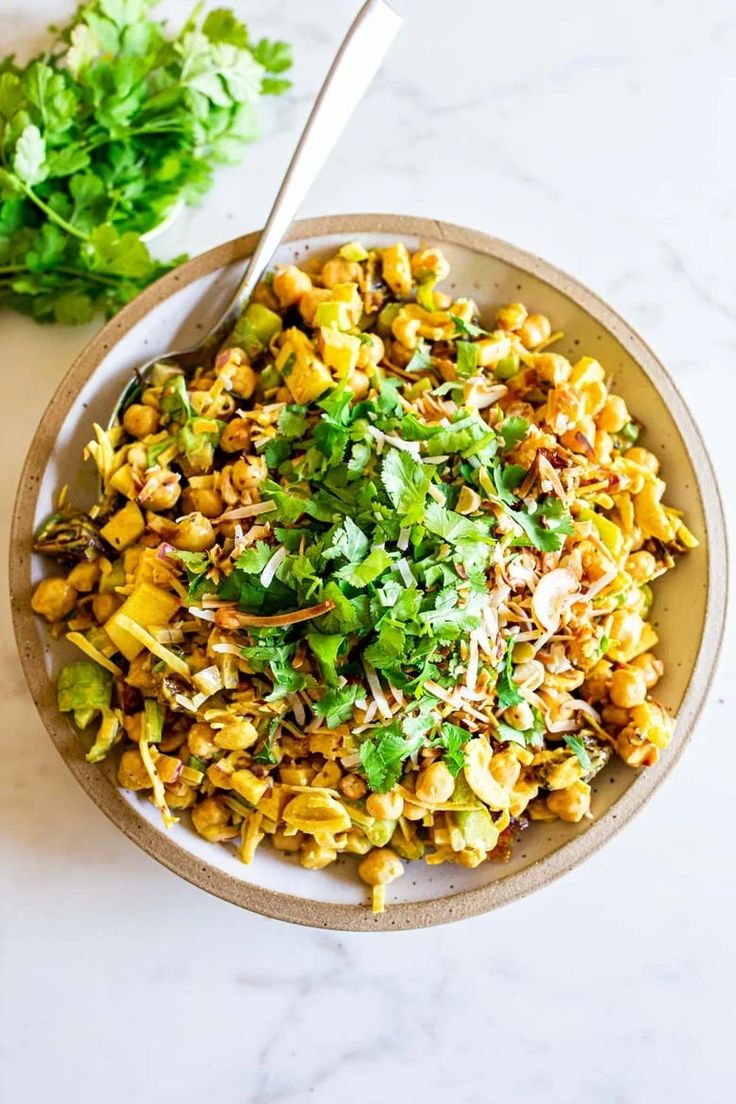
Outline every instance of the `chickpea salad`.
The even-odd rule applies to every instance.
[[[650,621],[651,583],[697,543],[676,510],[665,505],[657,457],[637,444],[638,428],[622,397],[609,390],[605,367],[589,355],[572,362],[549,348],[560,338],[546,317],[514,302],[500,307],[489,326],[472,300],[441,291],[450,268],[439,248],[369,248],[351,241],[325,262],[279,268],[262,282],[223,349],[189,376],[162,362],[110,430],[98,427],[86,451],[99,469],[101,495],[88,512],[75,511],[65,500],[37,534],[35,548],[66,566],[36,586],[31,606],[84,654],[58,674],[58,704],[84,733],[92,763],[116,756],[119,786],[148,795],[169,827],[185,813],[205,840],[230,845],[247,864],[264,841],[314,870],[352,853],[376,911],[384,909],[385,891],[411,860],[475,867],[487,860],[508,860],[515,837],[531,822],[590,818],[591,781],[613,754],[633,768],[653,765],[671,737],[673,718],[651,694],[663,671]]]

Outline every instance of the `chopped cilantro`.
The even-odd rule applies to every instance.
[[[589,771],[592,767],[592,763],[589,754],[581,737],[577,735],[566,733],[564,736],[564,742],[577,757],[584,771]]]
[[[397,724],[393,724],[379,731],[381,735],[373,735],[362,742],[359,750],[361,765],[371,791],[385,793],[392,789],[401,776],[403,765],[407,758],[421,746],[422,736],[417,735],[409,739],[402,735]]]

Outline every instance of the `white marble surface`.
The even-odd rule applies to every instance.
[[[444,929],[382,936],[338,935],[293,928],[246,914],[182,883],[125,840],[79,790],[43,733],[19,672],[4,604],[0,644],[2,871],[0,993],[0,1098],[4,1104],[105,1100],[106,1104],[215,1100],[228,1104],[368,1104],[380,1099],[525,1104],[719,1104],[733,1099],[735,1066],[732,1024],[736,906],[733,778],[734,640],[729,640],[709,706],[677,771],[632,826],[583,867],[536,896],[493,915]],[[570,0],[516,4],[395,0],[408,19],[393,53],[305,204],[305,213],[396,209],[478,226],[541,254],[597,289],[643,333],[671,369],[705,431],[732,515],[734,507],[731,412],[736,402],[736,239],[734,155],[736,18],[730,0],[624,0],[605,6]],[[157,246],[167,252],[196,251],[260,224],[331,52],[356,5],[346,0],[238,2],[258,33],[277,31],[297,44],[296,92],[264,115],[264,135],[242,169],[226,170],[202,209],[186,213]],[[58,380],[94,329],[46,329],[0,314],[2,412],[1,455],[3,529],[24,450]],[[0,50],[29,51],[48,20],[71,10],[71,0],[0,0]],[[167,0],[163,12],[186,6]]]

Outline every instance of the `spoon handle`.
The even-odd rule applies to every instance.
[[[401,25],[403,19],[383,0],[367,0],[355,18],[334,60],[305,126],[263,231],[226,316],[237,316],[243,304],[248,300],[276,251],[304,198],[350,117],[377,72]]]

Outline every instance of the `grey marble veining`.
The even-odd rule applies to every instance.
[[[0,802],[2,893],[0,900],[0,1098],[10,1104],[79,1100],[243,1104],[371,1104],[382,1099],[479,1104],[502,1099],[511,1104],[723,1104],[733,1098],[734,865],[734,641],[729,639],[709,705],[679,768],[629,829],[581,868],[541,893],[497,914],[442,929],[382,936],[344,935],[297,929],[241,912],[182,883],[125,840],[78,789],[46,737],[21,679],[4,604],[3,608]],[[395,0],[408,19],[392,54],[309,196],[304,214],[395,210],[474,225],[540,254],[592,286],[633,323],[668,365],[700,422],[722,479],[728,513],[735,509],[731,412],[736,406],[736,229],[734,172],[736,16],[729,0],[625,0],[607,7],[570,0],[516,4]],[[257,34],[276,32],[297,44],[296,92],[263,112],[262,137],[239,168],[224,169],[203,207],[187,211],[155,245],[161,255],[198,251],[260,225],[335,44],[358,4],[335,0],[308,5],[293,0],[236,1]],[[12,489],[35,424],[59,379],[95,328],[44,329],[9,314],[1,315],[3,528],[7,528]],[[72,10],[67,0],[0,0],[1,52],[42,41],[45,23]],[[161,13],[182,11],[179,0],[166,0]]]

